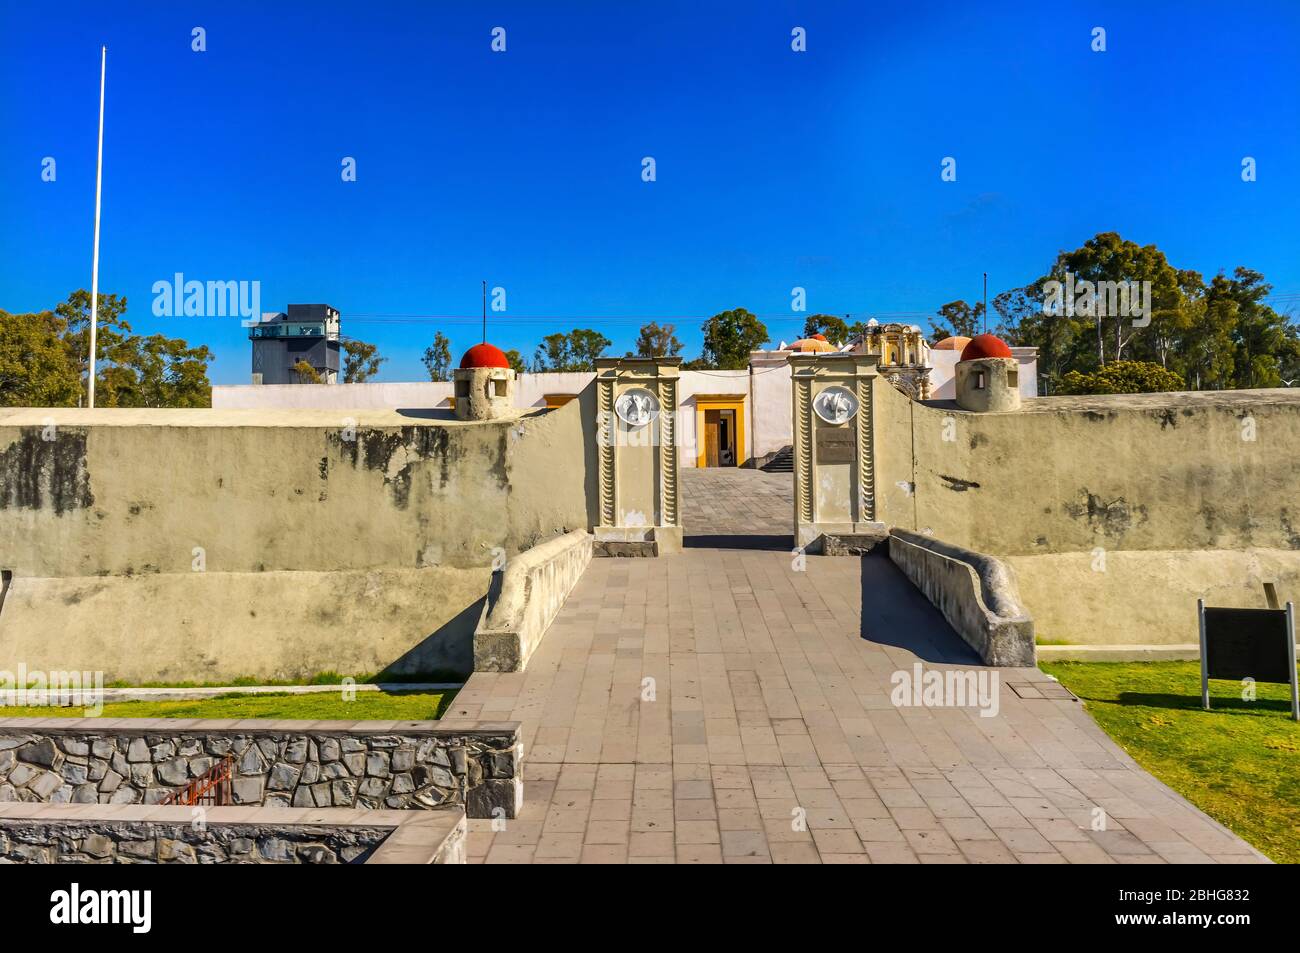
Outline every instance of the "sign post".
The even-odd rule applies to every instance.
[[[1287,602],[1285,608],[1249,609],[1206,607],[1203,599],[1198,599],[1202,704],[1205,711],[1210,709],[1209,682],[1210,678],[1289,684],[1292,718],[1300,722],[1300,680],[1297,675],[1294,615],[1294,603]]]

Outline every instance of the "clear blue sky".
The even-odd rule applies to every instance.
[[[151,285],[159,279],[260,280],[266,311],[294,302],[329,302],[342,310],[345,334],[376,342],[390,359],[380,379],[421,379],[420,352],[441,327],[457,353],[476,341],[481,278],[507,289],[508,313],[491,317],[490,339],[530,354],[541,334],[583,325],[602,329],[622,354],[644,319],[676,320],[689,357],[699,353],[701,318],[740,305],[763,316],[774,339],[795,337],[804,317],[790,312],[790,288],[806,287],[810,312],[898,315],[921,324],[943,301],[978,298],[986,269],[992,294],[1041,275],[1057,253],[1107,229],[1165,250],[1174,264],[1210,273],[1244,264],[1263,272],[1279,292],[1300,292],[1300,3],[734,3],[354,3],[4,3],[0,10],[0,309],[46,309],[90,282],[99,45],[109,46],[100,290],[128,296],[132,325],[210,345],[214,383],[247,383],[250,347],[236,318],[153,318]],[[341,157],[357,158],[358,182],[341,182]],[[792,27],[806,27],[808,52],[790,51]],[[1092,27],[1107,29],[1107,53],[1090,51]],[[1257,158],[1258,182],[1241,182],[1240,161]],[[658,181],[641,182],[641,157],[656,158]],[[492,27],[506,27],[507,52],[490,51]],[[191,52],[192,27],[206,28],[208,52]],[[57,182],[41,182],[42,157],[56,157]],[[957,158],[957,182],[940,181],[943,157]],[[380,317],[458,314],[455,320]]]

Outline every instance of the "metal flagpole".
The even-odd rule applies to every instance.
[[[988,317],[987,310],[987,273],[983,273],[983,281],[984,285],[983,294],[984,303],[983,316],[983,331],[987,333],[987,321]]]
[[[102,175],[102,158],[104,115],[104,99],[106,64],[106,45],[101,50],[101,75],[100,98],[94,227],[94,245],[92,271],[92,306],[90,326],[89,353],[88,408],[95,408],[96,353],[97,343],[97,303]]]

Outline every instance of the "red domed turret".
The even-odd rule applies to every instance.
[[[993,334],[984,333],[973,337],[961,351],[960,361],[965,361],[986,358],[1013,358],[1014,356],[1007,344]]]
[[[503,368],[510,368],[510,364],[505,354],[498,348],[486,342],[472,346],[464,355],[459,366],[463,369],[490,367]]]

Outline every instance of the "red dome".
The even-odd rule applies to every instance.
[[[819,340],[824,342],[828,340],[827,339],[824,334],[816,333],[810,336],[812,339]]]
[[[463,355],[460,365],[461,369],[488,367],[509,368],[510,364],[505,354],[499,348],[485,342],[473,346]]]
[[[966,344],[961,353],[960,361],[985,358],[1013,358],[1013,354],[1005,342],[992,334],[984,333],[974,337]]]

